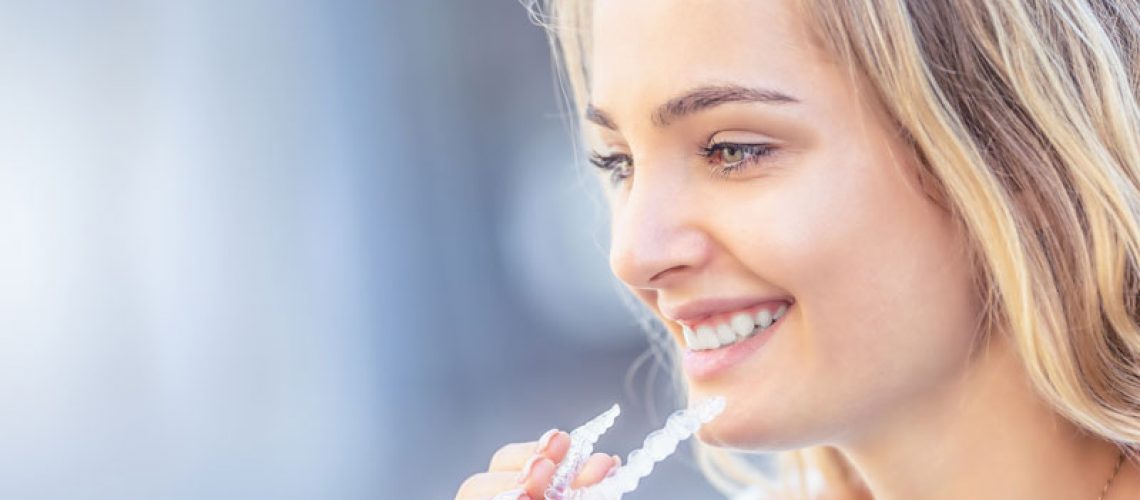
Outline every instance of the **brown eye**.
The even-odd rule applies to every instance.
[[[729,173],[739,171],[759,163],[775,151],[775,146],[771,144],[763,144],[717,143],[703,148],[699,154],[707,160],[714,173],[720,176],[725,176]]]
[[[727,145],[722,148],[721,152],[722,160],[726,163],[733,164],[742,161],[744,158],[744,153],[742,149],[733,145]]]

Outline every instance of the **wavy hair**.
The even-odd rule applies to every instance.
[[[801,0],[799,5],[817,43],[871,90],[879,104],[903,132],[921,163],[916,174],[967,232],[985,309],[985,331],[1008,336],[1037,392],[1060,415],[1094,436],[1116,443],[1135,458],[1140,439],[1140,77],[1140,2],[1109,0]],[[856,471],[835,448],[820,447],[779,454],[779,475],[772,479],[734,452],[699,445],[696,452],[703,471],[716,487],[731,494],[756,485],[783,498],[807,498],[812,483],[836,498],[871,498]],[[547,30],[567,101],[579,119],[589,99],[591,0],[530,0],[532,18]]]

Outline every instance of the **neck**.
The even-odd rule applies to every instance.
[[[862,475],[876,500],[991,498],[1031,498],[1043,500],[1096,500],[1118,457],[1115,445],[1085,433],[1055,413],[1033,390],[1013,352],[996,339],[974,357],[962,377],[910,401],[891,416],[876,423],[868,432],[861,432],[859,438],[836,444]]]

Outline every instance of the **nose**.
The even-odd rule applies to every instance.
[[[700,205],[684,187],[684,179],[644,174],[635,178],[626,196],[613,204],[612,233],[609,259],[611,268],[615,275],[632,288],[650,290],[676,286],[677,282],[698,271],[710,259],[712,242],[703,227]]]

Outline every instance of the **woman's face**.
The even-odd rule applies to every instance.
[[[730,447],[771,450],[850,440],[897,421],[964,371],[980,312],[964,238],[947,212],[925,195],[915,176],[917,160],[866,89],[858,90],[849,74],[809,39],[806,22],[788,1],[596,0],[594,13],[590,124],[591,146],[613,170],[602,173],[612,205],[611,268],[665,323],[683,352],[685,371],[693,398],[721,394],[728,399],[728,411],[701,431],[702,440]],[[683,330],[687,323],[697,333],[694,342],[710,348],[709,332],[737,342],[713,349],[691,350]],[[763,311],[774,312],[783,304],[786,313],[768,328],[751,334]]]

